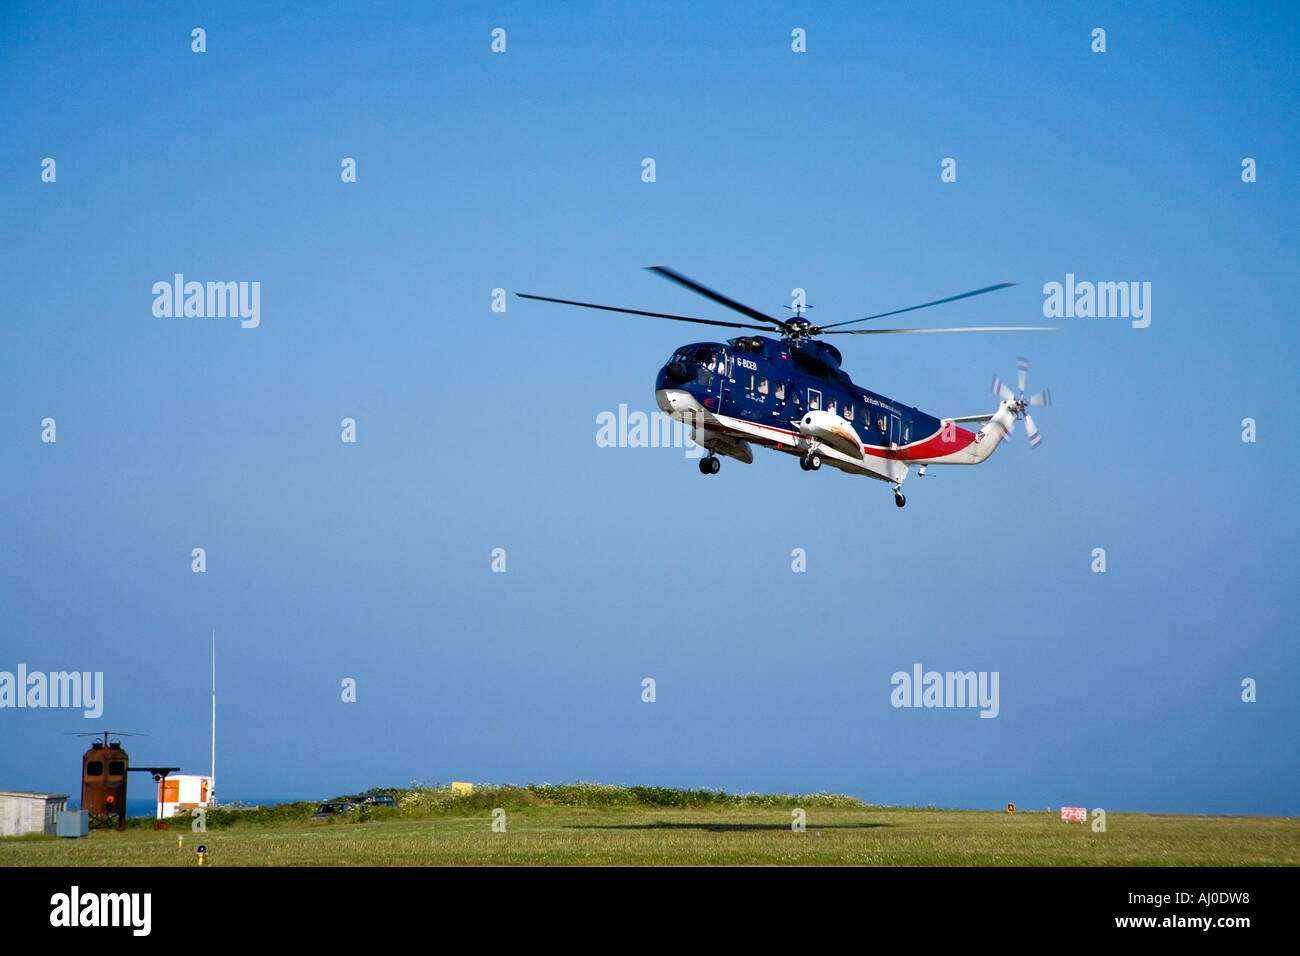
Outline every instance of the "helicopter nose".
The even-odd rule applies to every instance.
[[[712,408],[714,400],[710,398],[705,398],[703,403],[687,390],[674,388],[658,388],[655,394],[657,404],[662,411],[671,418],[680,421],[685,421],[693,416],[704,413],[706,409]]]

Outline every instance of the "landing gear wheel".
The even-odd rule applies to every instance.
[[[901,508],[905,506],[906,502],[905,496],[900,492],[895,491],[895,502],[897,507]]]
[[[698,466],[701,473],[705,475],[717,474],[720,469],[720,461],[716,456],[710,455],[699,460]]]
[[[822,462],[820,456],[815,453],[811,453],[801,458],[801,465],[805,471],[817,471],[821,466]]]

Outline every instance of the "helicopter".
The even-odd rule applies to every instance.
[[[1050,405],[1049,390],[1025,396],[1028,360],[1018,359],[1016,392],[995,375],[992,388],[1000,404],[991,414],[940,418],[855,384],[842,367],[842,353],[820,336],[1003,331],[1056,331],[1055,327],[1019,326],[882,329],[842,329],[848,325],[919,310],[1004,289],[1016,283],[1004,282],[925,303],[825,325],[815,325],[805,318],[805,306],[788,307],[795,315],[782,320],[755,310],[660,264],[645,268],[752,320],[742,323],[623,308],[516,292],[522,298],[599,310],[768,333],[685,345],[675,350],[656,376],[655,395],[659,408],[670,417],[692,427],[692,438],[709,452],[697,462],[703,475],[717,475],[722,455],[750,465],[753,444],[797,456],[804,471],[818,471],[824,463],[850,474],[867,476],[891,484],[898,508],[907,504],[901,487],[914,464],[922,477],[929,465],[975,465],[987,460],[1002,441],[1011,438],[1016,420],[1023,416],[1031,448],[1037,448],[1043,440],[1027,408]],[[977,433],[957,425],[984,423]]]

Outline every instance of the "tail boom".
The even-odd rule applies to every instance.
[[[972,465],[980,464],[990,457],[1004,438],[1009,437],[1018,414],[1014,403],[1003,400],[997,411],[990,416],[977,416],[968,420],[986,420],[984,425],[977,434],[958,427],[953,423],[958,419],[945,419],[939,431],[913,450],[932,457],[909,457],[909,461],[917,464]]]

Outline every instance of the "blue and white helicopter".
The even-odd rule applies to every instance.
[[[923,476],[928,465],[975,465],[987,460],[1002,440],[1010,438],[1016,420],[1023,415],[1032,448],[1043,440],[1026,409],[1051,404],[1048,390],[1025,397],[1027,359],[1018,362],[1018,392],[994,377],[993,392],[1001,399],[997,410],[987,415],[939,418],[855,384],[841,368],[842,354],[817,336],[993,331],[1053,331],[1053,327],[1021,326],[837,330],[843,326],[922,309],[1002,289],[1015,284],[1006,282],[910,307],[822,326],[810,324],[798,308],[790,319],[776,319],[733,300],[663,265],[646,268],[766,326],[627,309],[522,293],[519,297],[601,310],[778,334],[780,338],[757,335],[716,342],[698,342],[678,348],[658,373],[655,386],[656,403],[667,415],[693,427],[693,439],[710,452],[698,462],[703,475],[718,474],[721,454],[747,464],[753,462],[752,443],[797,456],[804,471],[816,471],[825,463],[849,473],[868,476],[892,484],[898,508],[907,502],[900,488],[914,464]],[[957,424],[984,422],[978,433],[958,428]]]

